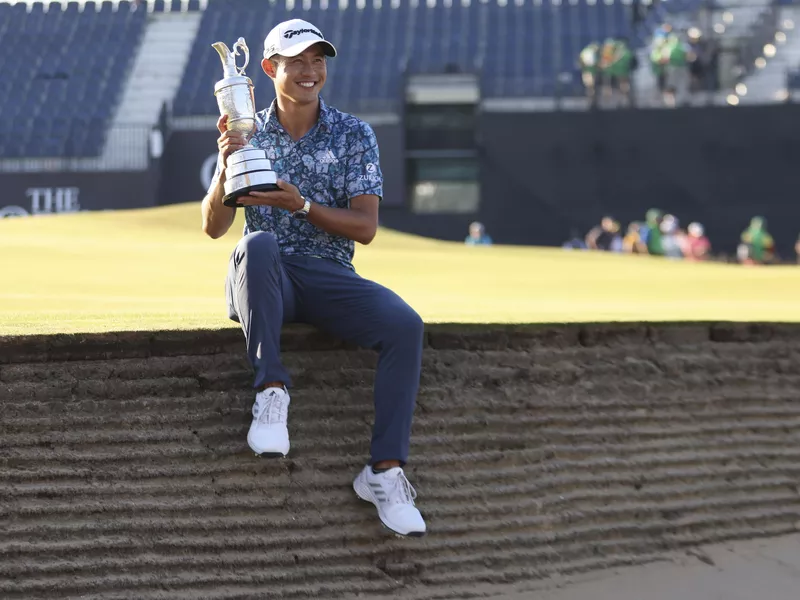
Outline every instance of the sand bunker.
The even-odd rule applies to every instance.
[[[420,540],[398,540],[380,527],[371,505],[358,501],[349,485],[367,456],[372,413],[371,396],[375,354],[342,346],[302,327],[284,333],[285,359],[296,380],[289,423],[293,447],[288,460],[254,458],[245,441],[253,395],[240,331],[0,339],[0,597],[112,599],[313,597],[399,595],[423,599],[480,596],[503,584],[558,578],[562,581],[596,569],[645,563],[702,543],[790,533],[800,518],[800,325],[597,326],[559,327],[429,327],[409,471],[431,534]]]

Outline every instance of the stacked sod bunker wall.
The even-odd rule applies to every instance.
[[[280,460],[257,459],[245,443],[253,394],[240,331],[145,333],[1,339],[0,361],[0,597],[112,599],[401,596],[419,598],[467,597],[485,593],[487,585],[540,580],[615,565],[642,563],[705,542],[789,533],[800,524],[800,325],[691,325],[429,326],[409,473],[431,532],[424,539],[397,539],[379,526],[372,506],[357,500],[350,486],[368,451],[375,353],[344,347],[305,328],[286,328],[283,341],[285,359],[296,379],[290,416],[291,457]]]

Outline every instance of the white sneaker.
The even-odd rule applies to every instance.
[[[386,527],[399,535],[417,537],[423,536],[426,531],[426,525],[414,502],[416,493],[399,466],[377,474],[373,473],[371,466],[367,465],[355,479],[353,485],[355,491],[359,498],[372,503],[377,507],[379,518]]]
[[[290,446],[287,424],[290,399],[288,392],[283,388],[267,388],[257,394],[252,410],[253,418],[247,438],[250,448],[258,455],[269,457],[282,457],[288,454]]]

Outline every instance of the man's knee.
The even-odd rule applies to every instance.
[[[249,234],[243,237],[237,245],[235,253],[237,264],[248,258],[255,258],[260,261],[267,258],[279,256],[279,248],[275,236],[271,233],[261,231]]]
[[[421,344],[424,332],[424,324],[422,319],[416,311],[407,305],[402,308],[392,312],[387,324],[386,337],[390,340],[396,342],[404,342],[414,345]]]

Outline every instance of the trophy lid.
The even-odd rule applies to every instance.
[[[249,50],[243,37],[240,37],[233,46],[233,51],[232,53],[224,42],[215,42],[212,46],[219,54],[223,67],[223,73],[225,78],[240,76],[244,76],[244,71],[249,63]],[[240,55],[239,50],[242,49],[245,59],[242,67],[237,67],[235,57]]]

